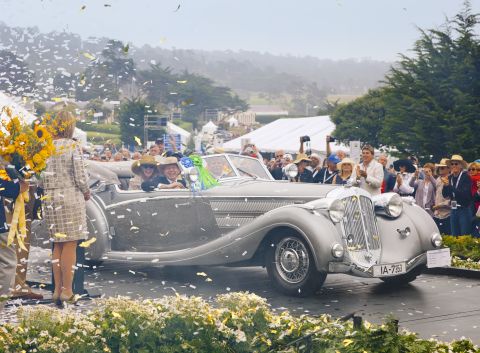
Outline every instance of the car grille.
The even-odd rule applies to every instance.
[[[342,229],[346,242],[348,253],[351,259],[356,265],[367,268],[375,264],[379,261],[381,253],[381,244],[373,204],[370,198],[363,196],[359,196],[353,195],[342,200],[345,205],[345,216],[342,222]]]

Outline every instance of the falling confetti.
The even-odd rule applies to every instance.
[[[176,10],[173,11],[175,12],[179,11],[180,7],[181,9],[181,4],[179,4],[176,9]]]
[[[89,247],[95,242],[96,242],[96,238],[94,237],[92,237],[92,238],[79,244],[80,247],[88,248]]]
[[[140,138],[136,136],[134,136],[134,139],[136,143],[140,146],[142,146],[142,143]]]
[[[91,54],[87,52],[82,52],[81,54],[86,58],[93,61],[94,60],[96,59],[95,56],[94,56]]]
[[[67,235],[63,233],[58,233],[58,232],[53,235],[57,238],[66,238],[67,236]]]

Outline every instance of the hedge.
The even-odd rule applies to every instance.
[[[85,131],[92,131],[104,133],[120,135],[121,134],[121,130],[119,125],[113,124],[93,124],[91,123],[78,121],[76,124],[77,127]]]
[[[136,352],[140,353],[155,352],[163,353],[184,352],[230,353],[237,352],[305,352],[308,344],[302,340],[297,346],[288,346],[291,342],[306,335],[311,335],[311,352],[338,353],[396,353],[400,352],[421,353],[448,353],[453,352],[480,353],[470,340],[464,339],[446,343],[418,338],[416,334],[405,331],[398,333],[395,324],[391,319],[381,326],[365,322],[355,330],[351,321],[341,322],[327,315],[315,317],[306,315],[293,316],[287,312],[274,313],[264,299],[253,294],[241,292],[218,295],[212,304],[198,297],[172,296],[154,300],[137,301],[122,297],[97,300],[95,308],[85,313],[74,312],[68,309],[60,310],[45,306],[20,308],[18,315],[18,324],[0,324],[0,352],[75,353],[91,353],[110,352],[119,353]]]
[[[443,241],[445,246],[449,247],[451,252],[452,258],[452,266],[457,267],[463,268],[480,270],[480,238],[476,238],[468,235],[464,236],[443,236]]]

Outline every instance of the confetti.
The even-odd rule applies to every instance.
[[[87,52],[82,52],[81,54],[86,58],[93,61],[94,60],[96,59],[95,56],[94,56],[91,54]]]
[[[58,233],[58,232],[53,235],[57,238],[66,238],[67,236],[67,235],[63,233]]]
[[[95,241],[96,243],[96,239],[97,238],[93,237],[92,238],[79,244],[80,247],[87,248],[91,246]]]
[[[140,146],[142,146],[142,143],[140,138],[136,136],[134,136],[134,139],[136,143]]]
[[[204,272],[197,272],[196,275],[199,276],[207,277],[207,274]]]

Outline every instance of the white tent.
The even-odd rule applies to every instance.
[[[210,120],[209,122],[205,124],[202,128],[202,132],[206,134],[210,134],[213,135],[217,130],[218,129],[216,125]]]
[[[278,149],[282,149],[287,153],[294,153],[298,152],[300,144],[300,137],[308,135],[311,140],[311,149],[318,152],[326,152],[326,135],[332,135],[336,125],[331,121],[329,116],[315,116],[317,117],[295,118],[289,118],[279,119],[247,134],[227,142],[222,147],[227,151],[240,151],[242,146],[242,140],[254,143],[261,152],[273,152]],[[331,147],[332,151],[341,150],[348,151],[349,149],[343,145],[335,143],[331,143]]]
[[[13,114],[18,116],[22,119],[28,124],[32,123],[33,121],[38,119],[34,114],[30,112],[20,103],[21,101],[17,98],[9,96],[0,91],[0,112],[6,105],[12,109]],[[82,145],[85,145],[87,141],[87,134],[82,130],[76,128],[74,134],[74,138],[78,140]],[[6,113],[2,112],[0,115],[1,119],[7,119]]]

